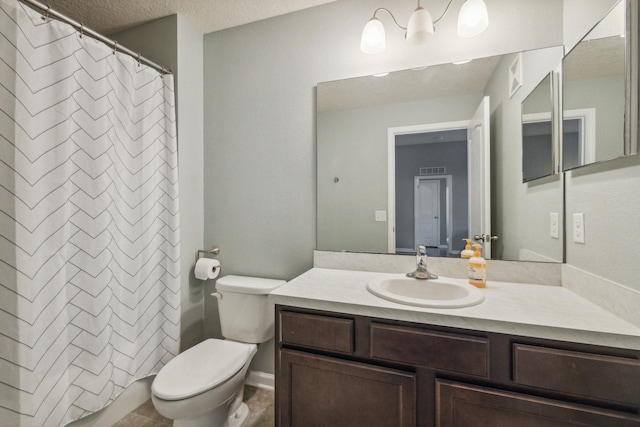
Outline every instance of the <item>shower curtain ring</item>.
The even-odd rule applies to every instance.
[[[40,18],[45,22],[49,20],[49,12],[51,8],[50,4],[49,6],[48,4],[47,7],[42,17]]]
[[[113,53],[115,56],[117,52],[117,48],[118,42],[116,41],[114,41],[113,48]]]
[[[139,53],[137,53],[137,65],[140,66],[141,66],[141,60],[140,62],[141,54]]]
[[[84,34],[84,24],[82,23],[80,23],[79,32],[79,37],[82,38]]]

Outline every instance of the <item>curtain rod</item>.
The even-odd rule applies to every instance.
[[[53,16],[55,18],[72,26],[83,35],[85,34],[106,44],[115,50],[126,54],[136,59],[139,63],[143,63],[155,69],[162,74],[171,74],[170,70],[157,64],[135,52],[118,44],[118,42],[110,39],[98,33],[93,30],[53,9],[48,5],[41,3],[36,0],[17,0],[41,11],[45,17]]]

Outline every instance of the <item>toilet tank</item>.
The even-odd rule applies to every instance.
[[[246,343],[262,343],[272,338],[274,334],[274,315],[273,304],[268,301],[268,293],[285,283],[285,280],[279,280],[242,276],[228,275],[218,279],[216,283],[216,289],[219,294],[218,303],[222,334],[225,338]]]

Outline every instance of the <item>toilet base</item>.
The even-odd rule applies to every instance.
[[[223,405],[223,410],[218,409],[211,412],[192,419],[178,419],[174,420],[173,427],[242,427],[245,423],[249,414],[249,409],[246,403],[242,403],[234,414],[229,415],[225,405]]]
[[[236,412],[229,417],[229,427],[242,427],[245,423],[248,417],[249,413],[249,409],[247,404],[243,402],[240,406]]]
[[[191,418],[175,419],[173,423],[173,427],[227,427],[229,426],[228,419],[228,411],[224,404],[223,407],[201,415],[195,418]]]

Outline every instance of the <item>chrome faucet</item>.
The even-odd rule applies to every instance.
[[[422,280],[434,279],[438,279],[438,276],[429,272],[428,273],[427,265],[428,257],[426,253],[426,247],[422,245],[418,245],[416,251],[416,270],[413,272],[405,274],[408,277],[414,278]]]

